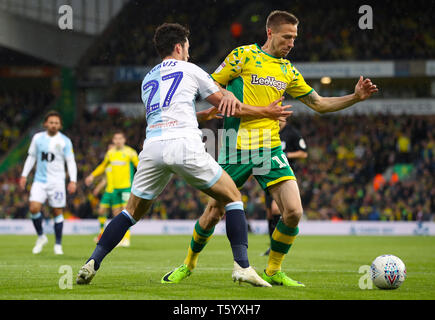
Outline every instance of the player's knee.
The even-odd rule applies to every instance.
[[[298,208],[293,208],[285,209],[282,215],[282,217],[284,224],[290,227],[294,227],[298,225],[299,222],[302,217],[303,213],[303,211],[302,207]]]
[[[242,201],[242,196],[240,192],[237,188],[231,188],[229,191],[228,195],[226,200],[227,200],[225,204],[232,203],[230,202]]]
[[[41,208],[41,206],[32,204],[30,204],[29,209],[29,210],[32,214],[36,214],[36,213],[40,212]]]

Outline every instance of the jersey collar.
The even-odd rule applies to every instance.
[[[266,55],[271,57],[277,59],[281,60],[283,58],[281,57],[277,57],[270,54],[269,54],[263,50],[262,49],[256,42],[255,44],[260,51]]]

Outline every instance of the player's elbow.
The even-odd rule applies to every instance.
[[[315,111],[320,114],[324,114],[328,112],[328,108],[326,104],[323,104],[319,102],[314,104],[313,103],[312,109]]]
[[[329,105],[327,100],[320,96],[319,96],[313,101],[312,105],[312,109],[321,114],[323,114],[329,112]]]

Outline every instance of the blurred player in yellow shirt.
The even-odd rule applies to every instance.
[[[108,150],[103,161],[85,180],[85,184],[89,186],[94,180],[97,177],[106,172],[106,189],[100,204],[99,213],[100,217],[99,219],[101,228],[100,235],[103,230],[105,221],[104,212],[111,207],[113,216],[117,215],[124,209],[129,197],[131,190],[131,185],[134,173],[134,168],[136,168],[138,163],[138,156],[136,151],[125,144],[126,140],[123,132],[115,132],[112,141],[114,146]],[[121,240],[120,245],[126,247],[130,245],[130,231],[127,231],[123,239]]]

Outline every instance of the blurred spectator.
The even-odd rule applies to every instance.
[[[52,94],[39,91],[38,89],[27,91],[0,90],[0,158],[6,153],[17,140],[28,126],[37,116],[41,114],[41,110],[43,110],[49,106],[54,98]]]
[[[196,63],[219,63],[229,52],[228,48],[251,43],[263,44],[266,38],[264,25],[269,12],[278,9],[294,13],[300,20],[297,43],[289,56],[292,61],[369,60],[432,59],[435,55],[435,32],[433,26],[434,7],[430,2],[423,0],[412,1],[412,8],[408,1],[380,2],[371,4],[374,15],[373,30],[361,30],[358,26],[358,9],[360,5],[352,1],[331,1],[297,0],[285,3],[277,0],[263,1],[241,1],[228,0],[216,1],[208,0],[200,1],[178,0],[176,7],[171,0],[163,0],[158,2],[130,1],[105,33],[99,44],[88,58],[88,65],[155,65],[156,57],[152,41],[155,28],[163,22],[177,22],[188,26],[192,32],[191,37],[191,58]]]

